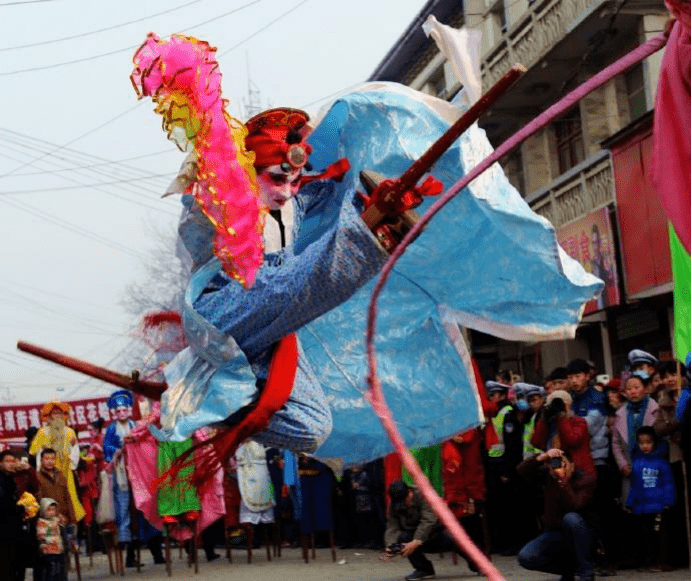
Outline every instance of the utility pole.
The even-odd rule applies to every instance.
[[[243,100],[243,112],[246,121],[262,111],[260,92],[259,88],[254,84],[251,78],[248,53],[246,50],[246,61],[248,84],[248,89],[247,98]]]

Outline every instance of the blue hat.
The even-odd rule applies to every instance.
[[[528,384],[518,382],[512,385],[512,389],[515,399],[522,399],[526,397],[525,393],[525,389]]]
[[[501,392],[506,393],[510,388],[510,386],[494,381],[488,380],[490,381],[486,381],[485,386],[487,394],[490,395],[497,392]]]
[[[631,368],[640,364],[648,364],[654,366],[658,365],[658,360],[654,356],[649,353],[639,349],[634,349],[628,353],[628,358]]]
[[[119,407],[132,407],[134,402],[132,394],[127,390],[122,389],[112,393],[107,403],[109,409],[115,409]]]
[[[545,392],[544,388],[540,386],[526,383],[516,383],[513,387],[518,397],[522,397],[528,399],[536,395],[544,396]]]

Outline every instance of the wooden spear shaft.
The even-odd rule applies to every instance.
[[[422,156],[418,159],[391,185],[391,189],[384,195],[385,201],[389,202],[401,197],[404,192],[414,187],[419,180],[454,142],[465,131],[485,113],[527,70],[522,64],[514,64],[506,74],[502,77],[467,110],[438,140],[434,142]],[[385,215],[373,204],[364,212],[362,217],[367,224],[379,224]]]
[[[17,348],[22,351],[55,363],[73,370],[117,386],[129,390],[153,400],[161,400],[161,394],[167,389],[167,384],[163,382],[140,380],[136,371],[129,375],[122,374],[90,363],[22,341],[18,341]]]

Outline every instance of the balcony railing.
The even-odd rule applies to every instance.
[[[547,187],[527,196],[527,201],[535,212],[547,218],[553,225],[557,229],[566,224],[590,213],[615,201],[615,197],[612,166],[608,151],[602,150],[561,176]]]
[[[550,0],[546,2],[536,2],[527,12],[496,45],[482,61],[482,77],[483,89],[486,90],[497,82],[515,62],[531,68],[558,42],[563,39],[576,22],[582,19],[586,12],[602,5],[610,3],[610,0]]]

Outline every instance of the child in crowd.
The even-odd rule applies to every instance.
[[[65,551],[57,502],[51,498],[46,497],[40,501],[40,515],[36,528],[41,561],[42,581],[67,581],[65,562]]]
[[[641,529],[640,538],[644,545],[641,555],[646,555],[646,564],[650,571],[671,571],[667,557],[666,512],[676,501],[676,491],[672,471],[667,459],[667,453],[664,447],[658,446],[656,433],[652,426],[645,426],[637,430],[637,443],[640,451],[635,456],[632,466],[631,489],[625,506],[638,516]]]

